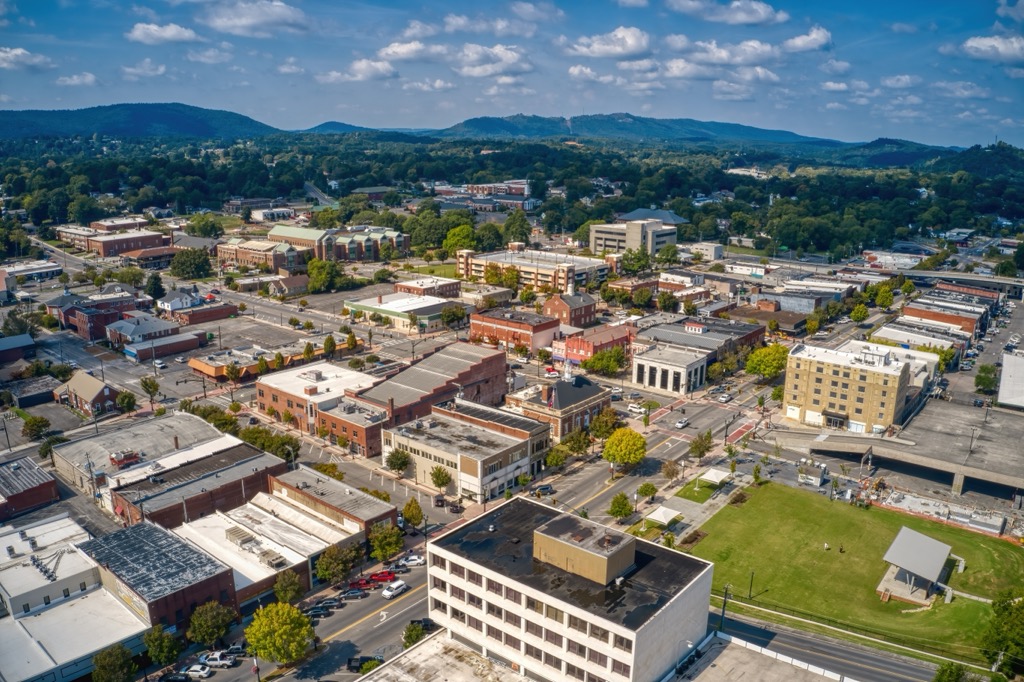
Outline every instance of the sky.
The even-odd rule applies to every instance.
[[[731,122],[851,142],[890,137],[946,146],[988,145],[999,139],[1024,147],[1024,0],[568,0],[536,2],[281,0],[0,0],[0,109],[72,109],[125,102],[175,102],[237,112],[282,129],[299,130],[332,120],[374,128],[446,128],[470,117],[524,114],[570,117],[586,114],[626,112],[642,116]]]

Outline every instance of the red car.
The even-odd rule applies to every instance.
[[[349,583],[349,589],[372,590],[380,588],[382,585],[367,578],[361,578],[357,580]]]
[[[369,580],[379,583],[390,583],[396,580],[396,575],[394,571],[385,570],[374,573],[369,576]]]

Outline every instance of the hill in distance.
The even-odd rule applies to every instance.
[[[372,129],[335,121],[328,121],[303,131],[297,131],[300,132],[314,134],[342,134],[354,132],[364,132]]]

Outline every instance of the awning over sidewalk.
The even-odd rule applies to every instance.
[[[699,476],[700,479],[711,483],[716,486],[728,479],[732,475],[729,471],[713,468],[711,468]]]

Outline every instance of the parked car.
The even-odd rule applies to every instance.
[[[168,365],[163,361],[161,360],[157,360],[154,364],[154,366],[158,369],[167,369]]]
[[[384,598],[389,600],[400,595],[408,590],[408,586],[403,580],[395,580],[382,590],[382,595]]]
[[[688,419],[684,418],[677,420],[675,424],[675,428],[680,429],[684,428],[689,425]]]
[[[254,416],[250,416],[248,419],[248,424],[251,425],[255,425],[259,423],[259,420]]]
[[[552,378],[556,379],[560,377],[560,374],[556,371],[550,370],[545,372],[546,377],[548,378]]]
[[[636,391],[632,391],[627,395],[628,399],[633,400],[638,400],[642,398],[642,394],[640,392]]]
[[[405,558],[401,562],[410,567],[424,566],[426,563],[425,558],[421,555],[410,555]]]
[[[185,364],[187,361],[185,357],[184,357],[178,356],[180,357],[175,358],[175,362],[181,364]]]
[[[349,658],[347,662],[347,671],[355,673],[360,673],[363,665],[371,661],[376,661],[380,663],[384,663],[384,657],[377,655],[379,656],[362,656]]]
[[[409,624],[416,624],[421,626],[424,632],[430,632],[436,629],[438,626],[436,622],[429,618],[423,618],[421,619],[411,619]]]
[[[522,365],[518,363],[514,363],[510,364],[510,369],[516,370],[518,369],[522,369]]]
[[[369,580],[380,583],[390,583],[394,581],[396,577],[394,572],[385,570],[373,573],[369,576]]]
[[[180,672],[191,679],[205,679],[210,677],[212,673],[210,667],[200,664],[195,664],[182,669]]]
[[[350,589],[343,592],[339,593],[339,598],[346,601],[351,600],[356,600],[365,598],[369,596],[369,594],[366,590],[360,589]]]
[[[552,495],[555,491],[552,485],[546,484],[537,486],[534,490],[534,494],[537,496],[545,496]]]
[[[628,412],[635,414],[642,415],[646,413],[646,408],[638,403],[631,403],[627,408]]]
[[[327,617],[331,615],[331,611],[326,608],[314,606],[314,607],[309,608],[304,611],[305,615],[312,619],[317,618],[322,618]]]
[[[443,508],[446,506],[447,502],[443,495],[438,495],[434,497],[434,507],[438,507]]]
[[[612,387],[610,392],[614,395],[622,394],[624,390],[620,387]]]
[[[374,590],[380,588],[382,585],[366,578],[360,578],[349,583],[349,590]]]
[[[456,514],[460,514],[464,511],[464,507],[458,502],[452,502],[448,504],[448,509],[449,513]]]
[[[243,656],[247,654],[247,647],[244,642],[241,644],[235,644],[229,647],[225,652],[229,654],[235,656]]]
[[[707,395],[713,395],[726,392],[726,388],[723,386],[714,386],[707,391]]]
[[[232,655],[228,654],[223,651],[216,651],[211,653],[202,655],[199,658],[200,663],[213,668],[229,668],[234,666],[236,662],[236,658]]]
[[[718,397],[718,402],[723,403],[727,403],[733,400],[733,396],[729,393],[725,393]]]
[[[400,574],[409,573],[411,569],[402,561],[400,561],[387,566],[385,570],[395,573],[396,575]]]
[[[320,607],[332,609],[340,608],[342,605],[341,601],[336,598],[324,598],[316,601],[315,603],[315,607]]]
[[[612,393],[610,396],[610,400],[614,402],[615,401],[622,401],[623,399],[621,393]]]

